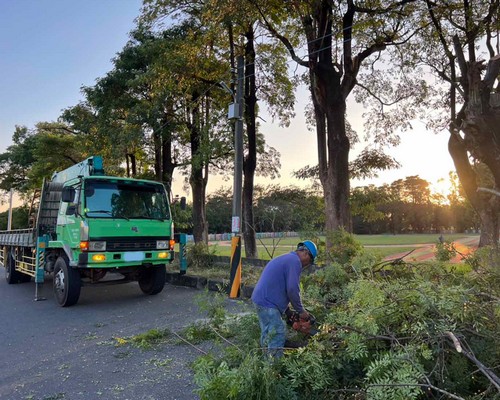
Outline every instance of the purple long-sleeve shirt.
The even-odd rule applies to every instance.
[[[296,311],[301,312],[304,310],[301,300],[299,284],[302,270],[302,265],[299,256],[295,251],[279,256],[269,262],[264,269],[257,284],[254,289],[252,295],[252,301],[256,304],[264,307],[277,308],[282,314],[290,302]]]

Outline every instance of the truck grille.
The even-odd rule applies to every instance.
[[[169,237],[143,237],[139,238],[131,237],[116,237],[112,238],[93,238],[89,240],[96,241],[106,241],[106,251],[112,252],[133,251],[150,251],[156,249],[156,240],[169,240]]]

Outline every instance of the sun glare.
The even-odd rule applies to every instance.
[[[430,184],[431,194],[435,196],[438,203],[445,204],[449,204],[448,196],[452,193],[452,187],[448,179],[441,178],[436,181]]]

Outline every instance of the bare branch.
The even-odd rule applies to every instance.
[[[235,344],[231,342],[222,336],[215,328],[216,327],[211,326],[210,327],[219,338],[220,338],[228,344],[236,348],[242,353],[243,353],[243,350]]]
[[[396,104],[402,100],[407,99],[413,97],[413,93],[411,93],[406,96],[402,96],[389,103],[384,101],[369,89],[369,88],[358,82],[355,84],[360,87],[366,91],[374,98],[383,106],[391,106],[395,104]]]
[[[297,56],[294,48],[288,39],[284,36],[279,33],[269,21],[259,6],[256,1],[249,0],[257,9],[264,23],[267,28],[272,34],[274,36],[282,42],[285,46],[289,52],[293,60],[304,67],[308,67],[308,63]]]
[[[454,345],[458,352],[465,355],[469,360],[475,364],[478,368],[487,378],[494,386],[500,393],[500,379],[491,369],[487,367],[476,358],[474,354],[470,350],[466,350],[461,344],[460,340],[451,332],[446,332],[447,336],[452,338]],[[456,347],[458,342],[458,348]],[[461,348],[461,351],[457,350]]]
[[[445,332],[445,333],[452,341],[454,345],[456,350],[458,353],[462,353],[462,347],[459,340],[458,339],[451,331],[447,331],[449,332]]]
[[[477,190],[479,192],[487,192],[495,195],[500,197],[500,192],[496,190],[488,188],[480,187],[478,187]]]
[[[196,349],[198,351],[205,355],[209,354],[208,353],[191,343],[187,340],[185,339],[175,332],[172,331],[172,335],[173,334],[182,341]]]
[[[500,70],[500,55],[497,55],[489,60],[488,64],[487,71],[483,80],[483,82],[487,90],[491,90],[495,81],[497,78],[499,74]]]

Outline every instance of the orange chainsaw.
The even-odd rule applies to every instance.
[[[297,331],[306,335],[311,336],[317,333],[317,331],[314,327],[316,323],[316,319],[313,315],[309,313],[309,318],[305,319],[301,318],[298,312],[288,307],[285,311],[285,315],[287,324]]]

